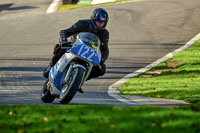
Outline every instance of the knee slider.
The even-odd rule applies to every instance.
[[[101,71],[100,76],[103,76],[104,75],[106,71],[106,67],[104,63],[101,67]]]

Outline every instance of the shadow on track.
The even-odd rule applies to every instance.
[[[19,10],[24,10],[37,8],[39,7],[26,6],[12,7],[10,6],[13,6],[13,3],[10,4],[6,4],[0,5],[0,12],[4,10],[10,10],[8,11]]]

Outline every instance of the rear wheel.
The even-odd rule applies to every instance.
[[[45,82],[44,87],[43,85],[41,96],[41,100],[46,103],[50,103],[54,101],[53,100],[56,98],[50,94],[50,90],[48,89],[48,85],[49,81],[48,78]]]
[[[81,84],[81,82],[84,76],[85,72],[83,69],[78,67],[78,68],[73,69],[70,75],[68,83],[64,85],[63,86],[61,94],[60,98],[61,97],[60,103],[62,104],[66,104],[69,103],[76,93],[79,88]]]

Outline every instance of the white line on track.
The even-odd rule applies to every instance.
[[[126,104],[137,105],[142,105],[139,103],[135,103],[131,102],[128,100],[120,96],[121,94],[121,93],[117,88],[123,84],[123,83],[127,82],[131,78],[145,72],[149,70],[153,67],[160,63],[165,61],[170,58],[175,54],[186,49],[191,46],[194,42],[200,39],[200,33],[198,34],[189,41],[183,46],[170,53],[169,53],[165,56],[156,61],[149,65],[145,66],[145,67],[138,70],[134,72],[129,74],[121,79],[110,86],[109,86],[108,90],[108,94],[112,97]],[[183,104],[182,103],[184,102],[182,101],[179,102],[177,99],[177,103]]]
[[[62,0],[54,0],[50,5],[47,11],[45,12],[47,13],[51,13],[56,12],[58,7],[62,2]]]

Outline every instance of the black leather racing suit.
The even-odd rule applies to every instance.
[[[69,28],[61,31],[60,34],[61,42],[63,43],[67,42],[67,38],[71,36],[79,33],[80,32],[91,32],[97,35],[99,38],[101,42],[101,44],[100,48],[102,56],[102,60],[100,64],[101,66],[101,70],[98,66],[94,66],[89,77],[87,78],[89,79],[104,75],[106,70],[105,62],[109,55],[108,43],[109,39],[109,33],[106,29],[100,30],[94,30],[94,28],[92,23],[90,19],[85,19],[87,20],[80,20],[74,24]],[[56,44],[54,48],[53,57],[51,63],[50,63],[52,66],[56,64],[56,63],[65,52],[65,50],[63,49],[61,49],[61,45],[60,44]]]

